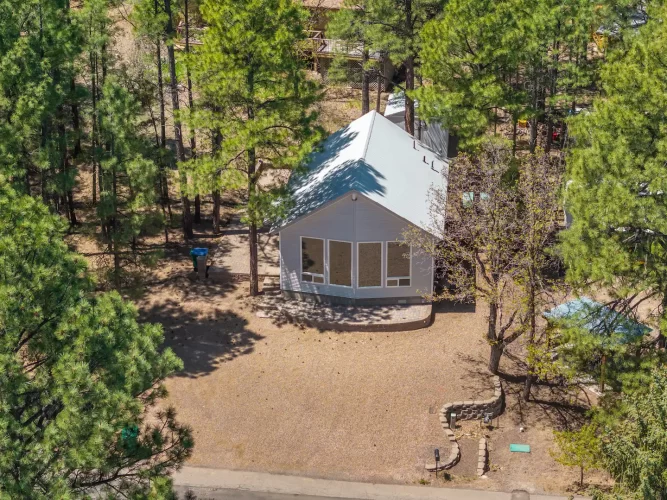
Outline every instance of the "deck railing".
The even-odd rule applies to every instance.
[[[310,52],[314,54],[329,56],[336,54],[343,54],[349,57],[361,59],[363,54],[363,46],[362,44],[335,39],[325,38],[323,31],[308,31],[309,36],[304,42],[304,51]],[[370,59],[380,59],[381,54],[377,51],[369,54]]]

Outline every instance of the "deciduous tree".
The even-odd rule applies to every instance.
[[[554,440],[556,447],[551,453],[554,459],[563,465],[571,467],[578,467],[580,471],[580,477],[579,486],[584,487],[584,472],[588,470],[598,468],[600,464],[601,454],[599,438],[597,434],[597,425],[590,423],[585,425],[576,431],[558,431],[554,432]]]
[[[504,349],[527,331],[534,338],[536,316],[540,314],[539,296],[548,284],[542,273],[555,226],[556,189],[560,182],[559,167],[547,156],[512,160],[512,150],[500,141],[486,142],[478,155],[463,155],[455,160],[447,173],[447,189],[432,190],[431,205],[431,232],[436,239],[419,230],[408,231],[405,236],[410,243],[433,257],[447,286],[433,299],[463,301],[480,300],[489,305],[486,339],[491,348],[489,370],[497,374]]]

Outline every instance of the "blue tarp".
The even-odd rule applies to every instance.
[[[582,297],[562,304],[544,313],[544,317],[552,321],[566,323],[566,326],[583,328],[593,333],[608,337],[614,335],[622,343],[627,343],[637,340],[650,332],[650,328],[627,317],[587,297]]]

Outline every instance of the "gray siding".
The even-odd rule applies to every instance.
[[[383,242],[400,240],[402,234],[408,223],[360,194],[357,201],[352,201],[350,193],[339,200],[285,228],[280,231],[281,269],[281,289],[285,291],[332,296],[358,300],[377,299],[417,299],[431,292],[433,276],[432,258],[412,253],[411,274],[411,287],[356,288],[357,274],[357,242]],[[329,285],[328,267],[325,273],[325,285],[300,281],[301,261],[301,252],[300,245],[302,236],[332,240],[348,241],[353,243],[353,287],[349,288]],[[383,285],[385,285],[386,245],[383,245]],[[328,265],[328,243],[325,242],[325,261]]]

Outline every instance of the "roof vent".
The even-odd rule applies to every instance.
[[[417,141],[413,140],[413,149],[417,150],[415,149],[417,149],[416,146],[416,142]]]
[[[425,154],[423,157],[423,161],[424,163],[428,163]]]

